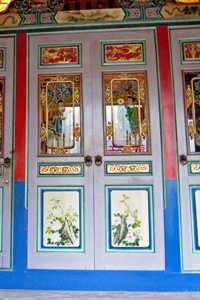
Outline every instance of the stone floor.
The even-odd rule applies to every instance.
[[[189,292],[181,293],[158,293],[126,292],[81,292],[59,291],[49,291],[27,290],[0,290],[0,300],[41,300],[61,300],[66,299],[79,300],[86,299],[95,300],[102,299],[106,300],[115,299],[121,299],[126,300],[130,299],[139,300],[155,300],[159,299],[166,300],[194,300],[192,299],[200,300],[200,293],[194,293],[196,292],[188,293]]]

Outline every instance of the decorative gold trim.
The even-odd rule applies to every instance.
[[[186,94],[187,108],[189,108],[191,106],[192,102],[192,90],[190,86],[191,85],[187,85]]]
[[[74,135],[76,139],[77,142],[79,140],[81,135],[81,131],[78,123],[76,123],[76,125],[74,129]]]
[[[41,128],[40,131],[40,136],[42,141],[46,140],[46,127],[44,123],[43,123]]]
[[[191,166],[191,173],[200,173],[200,164],[198,163],[196,164],[192,163]]]
[[[188,132],[191,139],[193,139],[196,132],[195,128],[192,122],[190,120],[188,127]]]
[[[132,153],[134,149],[134,148],[128,145],[127,145],[123,147],[122,150],[123,153]]]
[[[106,100],[107,104],[110,104],[111,102],[111,91],[109,87],[107,87],[105,95]]]
[[[51,153],[54,154],[64,154],[68,152],[68,149],[61,147],[63,148],[57,148],[51,149]]]
[[[106,134],[109,140],[111,140],[111,138],[113,134],[113,128],[110,121],[109,123],[108,121],[108,124],[106,130]]]
[[[42,89],[41,96],[40,95],[41,102],[43,106],[46,104],[46,96],[45,89]]]
[[[142,121],[141,130],[141,135],[143,139],[146,139],[147,135],[147,127],[146,120],[144,120]]]
[[[143,104],[145,101],[145,91],[143,86],[141,86],[140,89],[140,100]]]
[[[42,175],[66,175],[74,175],[81,174],[81,166],[68,166],[70,165],[64,166],[60,166],[54,165],[50,166],[44,165],[39,167],[39,174]]]
[[[150,169],[150,168],[149,164],[110,164],[108,165],[107,166],[107,172],[108,174],[121,173],[125,174],[126,173],[149,173]]]

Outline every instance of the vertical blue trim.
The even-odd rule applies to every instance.
[[[166,180],[166,206],[164,215],[165,219],[165,234],[166,256],[166,271],[171,272],[180,272],[181,268],[180,245],[180,241],[179,218],[179,214],[178,195],[178,191],[177,180],[175,179],[169,179],[171,180]]]
[[[14,227],[13,234],[14,232],[13,243],[13,269],[17,271],[22,271],[26,269],[27,247],[27,230],[28,224],[27,211],[24,206],[25,192],[25,183],[21,181],[17,181],[14,185],[14,222]]]

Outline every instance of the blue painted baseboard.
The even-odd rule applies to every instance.
[[[24,204],[25,186],[25,182],[15,182],[14,191],[13,248],[13,270],[5,271],[0,271],[0,289],[27,289],[50,290],[92,291],[142,291],[151,292],[156,291],[160,292],[191,291],[200,291],[200,274],[181,274],[181,262],[179,234],[179,226],[177,180],[168,180],[166,183],[166,195],[165,222],[166,258],[166,271],[77,271],[69,270],[65,271],[43,270],[27,270],[27,211]]]

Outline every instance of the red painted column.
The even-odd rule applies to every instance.
[[[164,156],[165,174],[165,179],[173,179],[177,178],[176,155],[176,147],[175,124],[174,105],[173,98],[172,81],[170,59],[170,53],[169,42],[168,27],[157,27],[158,54],[158,58],[160,73],[161,102],[162,113],[163,135]]]
[[[15,117],[15,166],[14,180],[25,181],[25,176],[26,148],[26,60],[26,53],[27,43],[26,34],[17,34],[16,37],[16,94]]]

